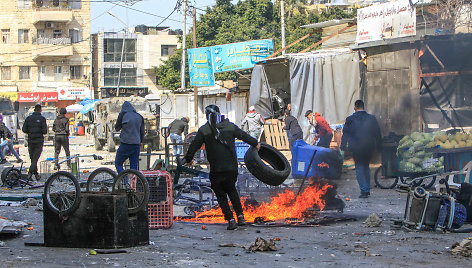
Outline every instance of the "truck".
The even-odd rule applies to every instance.
[[[3,121],[5,125],[6,125],[13,135],[14,139],[18,140],[18,134],[17,130],[18,126],[17,114],[15,110],[14,109],[12,101],[8,98],[0,98],[0,113],[3,117]]]
[[[94,145],[97,150],[102,150],[105,146],[109,152],[114,152],[116,149],[116,145],[119,144],[120,136],[120,132],[115,130],[116,121],[121,110],[122,104],[126,101],[130,102],[139,114],[144,117],[145,127],[145,135],[143,143],[148,144],[152,149],[157,150],[159,145],[158,140],[158,121],[155,115],[151,111],[151,107],[147,99],[140,97],[132,96],[130,97],[114,97],[103,99],[97,103],[93,112],[94,123],[92,125],[92,134],[94,138]]]

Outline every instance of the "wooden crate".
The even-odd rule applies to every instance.
[[[261,141],[263,141],[279,150],[289,150],[289,144],[287,135],[285,130],[283,129],[282,124],[279,120],[275,119],[270,119],[266,121],[273,123],[270,125],[264,125],[264,129],[263,133],[261,137]]]

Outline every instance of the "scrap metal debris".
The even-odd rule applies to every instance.
[[[355,245],[354,247],[356,248],[355,252],[362,252],[366,255],[364,256],[381,256],[381,254],[371,253],[369,249],[368,250],[367,246],[361,245]]]
[[[365,223],[365,227],[371,228],[372,227],[379,227],[381,225],[382,221],[375,213],[373,213],[366,219]]]
[[[24,227],[28,225],[27,223],[20,221],[7,220],[7,219],[0,218],[0,234],[10,234],[15,235],[21,233],[23,228]]]
[[[471,257],[472,255],[472,237],[470,237],[463,240],[459,243],[455,242],[452,246],[451,253],[458,256],[467,257]]]

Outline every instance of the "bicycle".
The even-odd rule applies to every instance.
[[[35,179],[33,179],[33,174],[31,173],[26,174],[22,173],[23,169],[23,161],[20,166],[20,170],[14,167],[6,168],[7,171],[1,174],[5,176],[2,179],[7,186],[12,189],[19,186],[19,187],[23,188],[27,186],[27,185],[30,186],[30,189],[34,189],[43,187],[45,185],[41,185],[37,184]]]
[[[400,180],[402,184],[408,184],[412,183],[414,187],[415,186],[421,186],[426,189],[430,188],[434,185],[436,181],[436,177],[442,173],[420,172],[407,172],[397,171],[392,174],[388,174],[387,168],[383,165],[379,166],[374,173],[374,181],[377,186],[382,189],[392,189],[397,185]]]

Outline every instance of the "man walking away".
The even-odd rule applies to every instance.
[[[315,143],[318,138],[319,140],[317,146],[328,148],[330,147],[330,144],[333,137],[333,132],[330,126],[326,120],[318,113],[317,112],[313,114],[313,110],[308,110],[305,114],[309,122],[315,129]]]
[[[55,133],[54,143],[55,153],[55,167],[58,171],[60,168],[58,160],[61,149],[63,146],[67,159],[67,164],[70,169],[71,167],[70,155],[69,144],[69,119],[65,115],[67,112],[65,108],[61,108],[59,114],[56,118],[53,124],[53,130]]]
[[[285,119],[284,123],[285,123],[284,129],[289,131],[291,135],[292,136],[289,138],[289,142],[290,152],[291,150],[292,152],[293,148],[294,141],[298,140],[303,139],[303,132],[299,124],[297,119],[291,115],[289,110],[285,110]]]
[[[120,145],[116,153],[115,162],[115,167],[118,173],[124,170],[123,164],[127,158],[130,162],[130,169],[138,170],[138,165],[140,150],[140,145],[144,138],[145,131],[144,128],[144,118],[137,112],[130,102],[125,101],[122,106],[121,112],[119,114],[115,126],[116,132],[121,130],[120,137]]]
[[[194,155],[201,147],[204,143],[210,165],[210,177],[211,187],[215,193],[220,207],[228,224],[227,230],[235,229],[239,226],[245,225],[245,221],[239,195],[235,186],[238,174],[238,165],[235,147],[235,137],[255,147],[260,150],[260,145],[257,140],[243,131],[237,126],[226,119],[220,113],[219,107],[215,105],[210,105],[205,108],[206,117],[209,122],[200,127],[185,156],[186,163],[192,163]],[[230,200],[237,216],[238,223],[234,220],[233,213],[230,208],[228,201],[228,196]]]
[[[9,151],[16,157],[17,161],[17,163],[21,163],[22,161],[20,157],[16,151],[13,147],[12,138],[13,136],[10,130],[6,126],[3,122],[3,117],[0,113],[0,138],[3,140],[0,144],[0,155],[1,161],[0,159],[0,164],[4,164],[8,162],[5,158],[5,154],[3,150],[6,147],[8,147]]]
[[[241,128],[247,130],[249,134],[250,135],[256,139],[260,139],[259,138],[261,132],[261,129],[265,123],[264,119],[260,114],[255,111],[255,107],[250,105],[249,110],[249,111],[244,118],[241,124]]]
[[[48,130],[45,117],[41,116],[41,105],[37,103],[34,107],[34,111],[31,115],[26,118],[22,128],[23,132],[28,135],[28,150],[31,161],[31,164],[28,173],[35,176],[36,180],[40,179],[38,172],[37,163],[41,155],[43,149],[44,141],[44,134],[46,134]]]
[[[188,133],[189,124],[189,119],[188,117],[184,117],[180,119],[176,119],[167,127],[169,127],[170,137],[172,143],[182,143],[183,139],[182,134],[183,132],[185,137]],[[173,150],[175,157],[179,157],[182,152],[182,145],[173,145]]]
[[[360,198],[368,198],[370,194],[370,160],[374,151],[381,145],[381,133],[376,117],[364,111],[364,102],[361,100],[356,100],[354,107],[355,113],[347,118],[343,128],[343,133],[341,145],[342,149],[352,152],[354,158],[356,174],[361,193]]]

